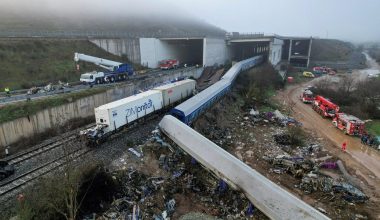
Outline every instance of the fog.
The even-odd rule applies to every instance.
[[[299,36],[312,36],[324,38],[334,38],[353,41],[380,41],[380,0],[232,0],[167,0],[186,9],[194,15],[229,31],[274,33],[282,35]]]
[[[309,36],[325,38],[334,38],[353,41],[380,41],[380,17],[377,13],[380,9],[380,0],[286,0],[170,0],[0,0],[0,29],[72,29],[85,30],[97,29],[106,30],[122,28],[128,31],[145,28],[154,31],[160,30],[167,31],[194,31],[201,32],[208,29],[215,32],[221,32],[216,26],[227,31],[276,33],[280,35],[297,36]]]
[[[224,34],[224,31],[197,18],[169,2],[163,3],[161,1],[139,0],[80,0],[0,0],[0,30],[6,30],[17,31],[22,30],[41,31],[45,30],[52,31],[60,30],[69,31],[110,31],[133,32],[141,33],[145,32],[152,33],[162,32],[179,33],[211,33]]]

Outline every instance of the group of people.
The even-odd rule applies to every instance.
[[[371,146],[375,145],[376,140],[374,136],[367,134],[365,134],[361,136],[361,143],[364,144]]]
[[[372,146],[376,146],[378,143],[375,136],[368,134],[363,134],[361,137],[361,143],[367,145]],[[343,151],[346,151],[347,147],[347,142],[345,141],[343,142],[341,147]],[[380,146],[379,147],[380,149]]]

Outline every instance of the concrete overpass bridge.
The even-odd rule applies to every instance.
[[[312,38],[290,37],[285,37],[276,35],[252,34],[246,34],[232,33],[225,36],[173,36],[149,37],[118,39],[93,38],[89,40],[100,47],[116,55],[125,55],[133,62],[149,67],[153,68],[157,67],[160,60],[169,59],[178,59],[181,63],[194,64],[205,66],[210,66],[216,64],[220,65],[230,61],[239,61],[260,54],[265,55],[270,63],[275,66],[284,61],[298,67],[308,67],[310,61],[310,57]]]
[[[152,68],[158,67],[159,61],[166,59],[177,59],[183,64],[196,64],[204,66],[210,66],[216,64],[220,65],[230,61],[239,61],[257,55],[262,54],[266,56],[271,64],[276,65],[282,61],[286,61],[291,64],[298,67],[308,67],[310,61],[310,57],[312,38],[292,37],[286,37],[275,35],[265,35],[262,33],[252,33],[244,34],[235,32],[224,35],[217,34],[213,35],[193,32],[185,33],[187,32],[172,34],[173,33],[153,32],[136,33],[116,31],[80,31],[76,30],[70,31],[46,31],[27,30],[23,31],[0,31],[0,38],[50,38],[73,39],[83,39],[88,40],[105,50],[111,53],[119,56],[123,55],[127,56],[130,61]]]

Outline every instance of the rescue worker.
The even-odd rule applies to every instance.
[[[345,140],[342,145],[342,149],[345,153],[347,147],[347,143]]]
[[[362,145],[363,144],[367,144],[367,136],[366,135],[362,135],[361,140]]]
[[[10,96],[10,90],[7,86],[4,90],[7,96]]]

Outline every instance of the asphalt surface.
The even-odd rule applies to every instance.
[[[83,91],[92,88],[88,85],[84,85],[80,84],[78,85],[74,85],[70,87],[52,91],[48,92],[41,92],[31,95],[27,95],[28,90],[24,90],[12,91],[11,96],[7,97],[4,93],[0,93],[0,106],[18,102],[21,101],[26,101],[28,97],[33,100],[64,94]],[[156,77],[160,74],[165,74],[191,69],[196,67],[185,67],[176,69],[168,70],[160,70],[158,69],[152,70],[144,74],[139,75],[135,75],[131,77],[125,81],[108,84],[104,84],[94,85],[93,88],[112,87],[125,83],[129,83],[134,80],[139,80],[150,77]]]

